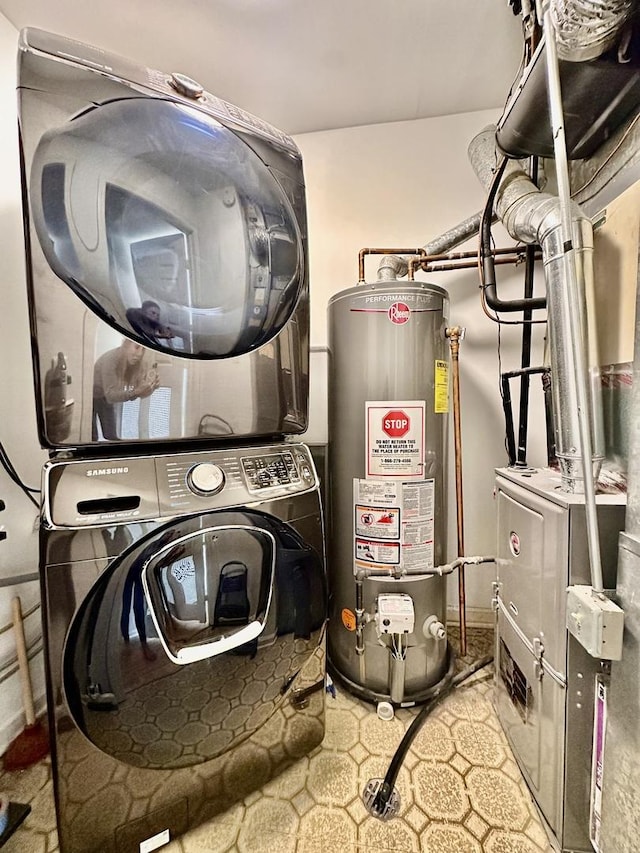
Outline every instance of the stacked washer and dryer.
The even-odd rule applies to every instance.
[[[291,440],[307,427],[309,326],[304,182],[300,154],[288,136],[212,95],[181,74],[165,75],[49,33],[31,29],[22,32],[19,53],[19,110],[29,297],[39,437],[51,457],[44,469],[40,552],[48,697],[57,813],[61,851],[149,851],[230,806],[321,742],[324,732],[324,630],[326,615],[323,526],[317,475],[307,446]]]

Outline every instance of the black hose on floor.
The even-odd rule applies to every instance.
[[[382,819],[392,816],[389,812],[389,807],[393,797],[398,798],[394,788],[398,774],[410,746],[424,722],[431,712],[450,692],[476,673],[493,662],[493,655],[486,655],[463,670],[453,677],[445,677],[439,685],[434,694],[418,713],[405,733],[391,761],[387,772],[374,797],[368,804],[365,795],[365,802],[370,813]]]

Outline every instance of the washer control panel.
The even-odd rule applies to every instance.
[[[237,506],[255,500],[257,495],[272,499],[306,491],[316,487],[318,483],[309,450],[304,444],[293,444],[224,449],[156,458],[161,514],[197,511],[225,506]]]
[[[273,500],[318,489],[318,482],[310,452],[306,445],[294,443],[238,448],[218,448],[206,451],[90,460],[54,461],[47,463],[44,470],[44,524],[50,528],[75,528],[158,520],[184,514],[244,505],[260,499]]]
[[[257,491],[294,483],[299,483],[301,478],[291,452],[283,452],[282,453],[245,457],[241,459],[242,468],[246,479],[248,490]]]

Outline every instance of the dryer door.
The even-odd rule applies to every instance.
[[[172,77],[51,34],[29,29],[22,33],[18,62],[19,122],[28,289],[39,436],[44,448],[203,440],[223,436],[240,440],[305,432],[308,417],[309,307],[305,190],[301,155],[291,138],[209,93],[188,91]]]
[[[129,97],[99,104],[47,131],[39,140],[31,161],[28,196],[38,241],[50,267],[103,321],[146,346],[186,357],[212,359],[242,355],[261,346],[276,336],[292,315],[304,284],[303,244],[298,219],[284,188],[264,161],[236,134],[209,115],[189,105],[162,98]]]
[[[107,568],[80,607],[69,630],[65,646],[63,679],[69,709],[80,729],[98,748],[124,762],[144,767],[179,767],[201,763],[224,753],[262,726],[286,700],[302,667],[314,653],[321,641],[326,611],[323,565],[319,555],[301,540],[293,528],[266,514],[245,509],[210,513],[171,524],[131,546]]]

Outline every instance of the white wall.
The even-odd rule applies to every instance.
[[[296,137],[305,165],[309,227],[312,310],[312,344],[327,346],[326,306],[331,295],[358,283],[358,251],[364,247],[419,247],[483,208],[485,195],[467,159],[467,145],[476,133],[499,116],[500,110],[307,134]],[[451,300],[451,324],[466,326],[466,337],[460,350],[461,380],[465,554],[493,554],[495,549],[494,467],[505,465],[504,426],[499,388],[498,328],[481,310],[476,270],[415,276],[448,288]],[[494,567],[490,564],[466,569],[469,618],[488,618]],[[545,440],[540,379],[532,380],[532,419],[529,464],[545,465]],[[520,328],[507,326],[501,331],[501,358],[503,371],[520,368]],[[522,269],[514,274],[511,267],[497,267],[499,297],[506,299],[522,295]],[[449,557],[456,556],[454,480],[450,475]],[[535,326],[534,364],[540,364],[542,327]],[[378,260],[373,255],[367,259],[366,280],[375,282]],[[514,243],[499,226],[494,229],[496,245],[509,246]],[[457,581],[452,577],[449,584],[449,607],[457,607]],[[540,272],[537,277],[536,294],[543,293]],[[518,397],[516,384],[513,388],[516,423]],[[476,250],[474,240],[458,250]]]
[[[0,252],[3,274],[3,302],[0,314],[0,398],[0,440],[23,482],[39,489],[41,466],[45,458],[37,440],[25,281],[16,110],[16,62],[18,33],[5,17],[0,15],[0,109],[3,131],[0,135]],[[0,515],[0,524],[6,529],[7,539],[0,542],[0,629],[11,622],[11,601],[14,595],[21,596],[23,611],[28,611],[39,598],[38,582],[13,585],[11,579],[21,575],[36,573],[38,560],[37,535],[35,527],[37,510],[0,467],[0,496],[7,508]],[[22,730],[23,723],[20,681],[17,673],[0,683],[0,754],[11,739]],[[0,633],[0,679],[12,668],[5,665],[15,657],[13,632]],[[42,655],[33,658],[31,670],[38,707],[42,707],[44,691]],[[34,647],[40,633],[40,610],[26,620],[27,645]]]

